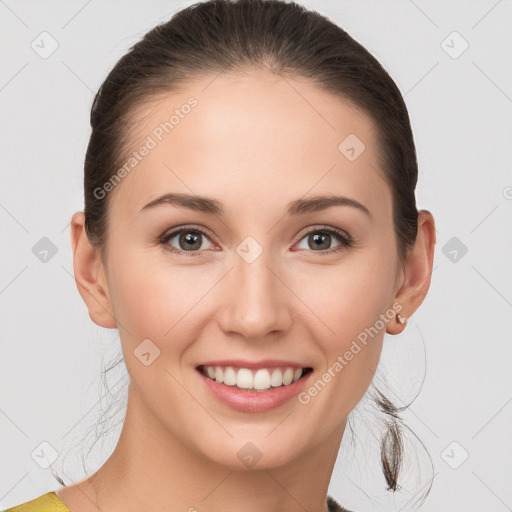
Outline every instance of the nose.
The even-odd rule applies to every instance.
[[[219,312],[219,326],[227,334],[236,333],[245,338],[253,340],[263,339],[272,333],[283,332],[290,328],[292,321],[291,309],[294,295],[286,285],[287,277],[280,267],[272,264],[263,252],[255,261],[249,263],[236,256],[234,260],[234,266],[224,279],[224,284],[222,306]]]

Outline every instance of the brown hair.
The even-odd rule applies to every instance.
[[[390,186],[393,199],[393,219],[401,261],[416,238],[418,212],[416,207],[415,192],[418,172],[414,141],[407,110],[401,94],[394,82],[375,58],[345,31],[320,14],[295,3],[276,0],[211,0],[192,5],[178,12],[168,21],[153,28],[118,61],[101,86],[93,102],[90,119],[92,131],[86,153],[84,170],[85,222],[88,237],[95,246],[104,247],[106,234],[108,198],[98,197],[94,192],[108,181],[122,165],[129,137],[129,114],[153,95],[175,89],[194,77],[265,66],[273,73],[308,78],[319,87],[350,101],[366,112],[375,123],[382,171]]]
[[[178,12],[168,21],[153,28],[120,59],[104,81],[94,99],[90,117],[92,131],[85,158],[84,181],[86,231],[91,244],[104,250],[108,228],[108,196],[100,197],[94,193],[108,181],[122,165],[130,138],[130,113],[154,96],[177,89],[193,78],[214,76],[220,72],[237,72],[261,68],[285,76],[306,78],[322,89],[350,102],[367,113],[374,123],[381,171],[391,190],[393,201],[393,220],[398,252],[402,263],[416,238],[418,213],[415,198],[418,171],[414,141],[406,106],[397,86],[379,62],[344,30],[320,14],[295,3],[278,0],[210,0],[197,3]],[[396,491],[403,449],[398,412],[402,410],[378,392],[373,399],[388,417],[388,430],[381,443],[382,467],[389,490]]]

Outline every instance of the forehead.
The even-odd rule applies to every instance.
[[[390,192],[379,167],[373,120],[350,102],[321,89],[309,80],[275,75],[268,72],[254,72],[237,75],[222,73],[218,76],[191,81],[180,90],[162,94],[139,106],[131,117],[131,141],[129,152],[137,151],[145,146],[150,148],[129,172],[115,192],[120,194],[120,201],[130,205],[130,210],[138,210],[150,200],[163,193],[175,191],[216,197],[253,213],[263,205],[282,204],[309,194],[341,193],[367,203],[372,203],[384,213],[391,212]]]

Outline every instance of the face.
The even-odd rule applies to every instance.
[[[398,286],[399,262],[393,225],[391,192],[379,168],[373,122],[360,111],[308,82],[256,72],[243,76],[225,75],[188,84],[186,90],[170,93],[140,107],[130,151],[138,151],[145,143],[150,149],[110,192],[106,272],[107,291],[120,333],[125,362],[133,384],[130,389],[140,414],[167,435],[215,463],[240,467],[239,450],[250,441],[263,456],[260,466],[273,467],[296,459],[333,436],[340,440],[347,416],[367,390],[379,361],[383,337]],[[286,367],[313,369],[294,383],[266,391],[233,391],[233,387],[214,382],[197,368],[213,362],[225,368],[234,362],[234,375],[240,366],[248,369],[253,378],[257,370],[267,369],[270,378],[280,366],[286,378]],[[168,193],[207,198],[215,203],[159,200]],[[346,198],[333,202],[308,202],[325,196]],[[178,108],[172,129],[161,127]],[[184,107],[191,96],[196,99],[194,106]],[[265,370],[258,377],[265,387]]]

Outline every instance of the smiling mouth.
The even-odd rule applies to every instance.
[[[213,366],[201,365],[196,368],[203,376],[216,382],[242,391],[263,392],[282,387],[290,386],[313,371],[312,367],[299,368],[285,367],[287,366],[255,369],[241,368],[230,366]]]

